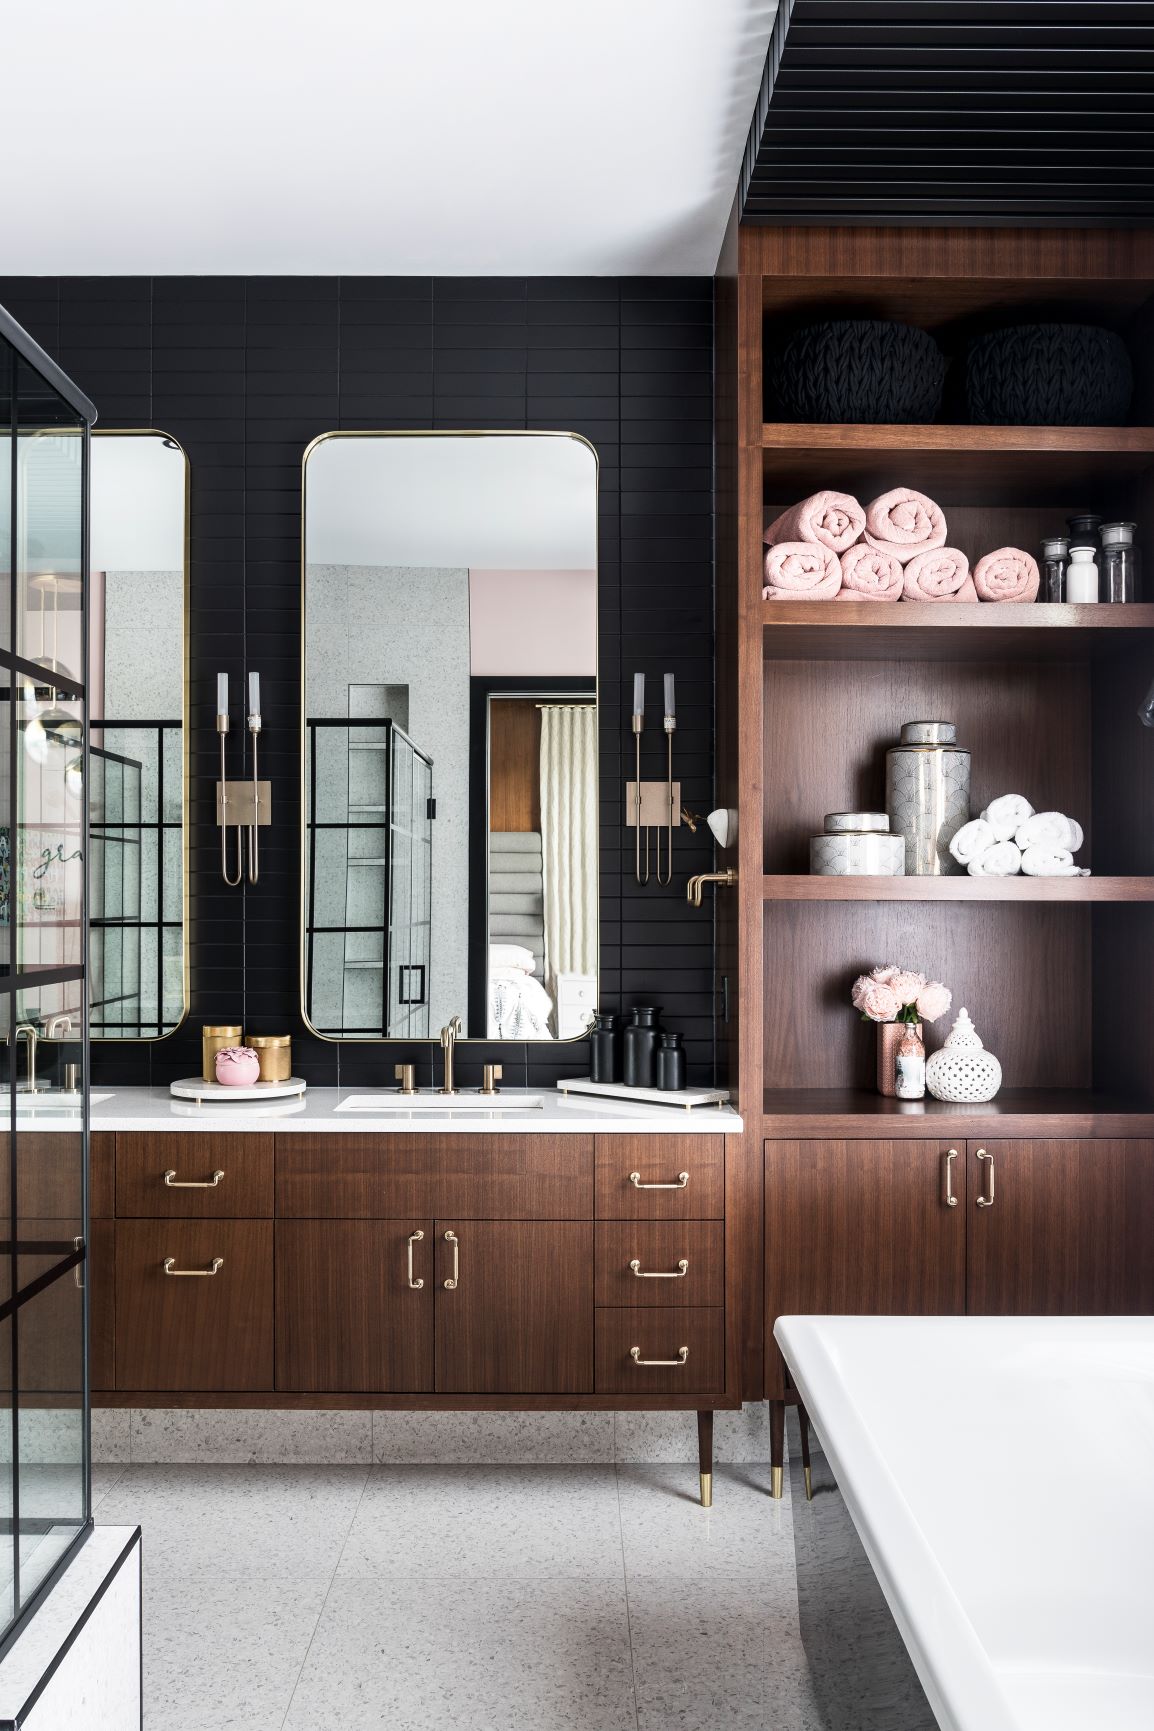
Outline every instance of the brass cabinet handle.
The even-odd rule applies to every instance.
[[[633,1345],[630,1349],[630,1357],[635,1364],[641,1366],[677,1366],[684,1365],[688,1359],[689,1351],[688,1346],[683,1346],[678,1349],[677,1357],[673,1359],[642,1359],[641,1354],[641,1348]]]
[[[978,1148],[975,1155],[980,1161],[988,1162],[988,1178],[985,1192],[976,1198],[976,1205],[981,1208],[988,1208],[994,1206],[995,1196],[995,1164],[994,1157],[983,1148]]]
[[[943,1157],[943,1202],[948,1207],[953,1208],[958,1206],[958,1199],[952,1190],[953,1163],[958,1156],[958,1149],[951,1148]]]
[[[629,1181],[636,1188],[640,1190],[675,1189],[683,1189],[687,1186],[689,1179],[689,1172],[681,1172],[675,1182],[642,1183],[640,1172],[635,1171],[629,1174]]]
[[[633,1274],[639,1278],[680,1278],[687,1275],[689,1264],[686,1258],[679,1259],[676,1270],[670,1271],[646,1271],[642,1270],[639,1259],[635,1258],[630,1261],[629,1266]]]
[[[175,1169],[167,1169],[164,1174],[164,1183],[166,1187],[175,1188],[216,1188],[225,1175],[224,1169],[217,1169],[210,1180],[202,1181],[178,1181]]]
[[[408,1286],[414,1290],[422,1289],[424,1285],[423,1278],[414,1278],[413,1252],[414,1243],[423,1240],[424,1236],[423,1230],[418,1230],[408,1236],[407,1245],[407,1272]]]
[[[215,1276],[224,1264],[224,1258],[218,1256],[213,1258],[211,1267],[200,1269],[183,1269],[175,1267],[175,1257],[166,1257],[163,1262],[163,1271],[166,1276],[181,1277],[208,1277]]]
[[[78,1263],[74,1269],[74,1281],[77,1289],[83,1291],[85,1283],[82,1274],[83,1263]],[[73,1238],[75,1252],[80,1252],[84,1247],[85,1241],[82,1235]]]
[[[453,1269],[452,1276],[444,1281],[444,1289],[449,1290],[456,1290],[458,1286],[459,1274],[459,1238],[452,1230],[447,1230],[444,1235],[445,1241],[452,1245],[453,1261]]]

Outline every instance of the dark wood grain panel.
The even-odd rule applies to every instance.
[[[1058,1087],[1032,1090],[1002,1089],[993,1101],[977,1104],[951,1104],[926,1097],[922,1102],[907,1102],[879,1095],[873,1086],[860,1088],[767,1089],[764,1099],[763,1134],[770,1139],[920,1139],[929,1135],[967,1138],[987,1136],[1128,1137],[1154,1136],[1154,1110],[1147,1098]]]
[[[724,1388],[724,1311],[719,1308],[640,1308],[626,1309],[598,1309],[596,1317],[596,1385],[598,1392],[627,1395],[663,1393],[714,1396]],[[675,1361],[655,1364],[637,1363],[632,1356],[632,1348],[639,1347],[641,1360]],[[689,1348],[684,1364],[676,1363],[681,1348]]]
[[[721,1221],[639,1221],[598,1221],[595,1242],[596,1296],[597,1306],[652,1307],[718,1306],[724,1303],[724,1227]],[[682,1258],[689,1264],[684,1276],[676,1272]],[[630,1264],[636,1258],[642,1270],[635,1273]]]
[[[116,1133],[116,1208],[119,1218],[142,1217],[185,1219],[270,1217],[273,1210],[273,1139],[272,1135],[225,1133]],[[175,1170],[177,1184],[207,1185],[195,1188],[171,1187],[165,1184],[165,1172]],[[225,1174],[216,1185],[210,1183],[218,1170]]]
[[[574,1135],[379,1135],[350,1133],[314,1136],[285,1134],[277,1136],[276,1189],[278,1217],[403,1218],[452,1214],[461,1219],[587,1219],[593,1212],[593,1138]]]
[[[596,1158],[596,1210],[598,1219],[717,1219],[724,1215],[725,1136],[702,1135],[687,1136],[625,1135],[598,1136]],[[641,1189],[630,1181],[634,1171],[639,1174]],[[682,1171],[689,1175],[683,1188],[677,1182]]]
[[[764,990],[768,1004],[778,1006],[766,1022],[765,1074],[775,1089],[872,1087],[876,1073],[876,1033],[851,1010],[849,996],[854,977],[890,959],[947,982],[956,1006],[967,1005],[985,1042],[999,1057],[1007,1083],[1022,1089],[1088,1089],[1091,1085],[1092,1018],[1086,1014],[1090,973],[1090,908],[1073,904],[833,903],[766,905]],[[952,1013],[929,1029],[927,1045],[935,1049],[949,1031]]]
[[[489,829],[500,832],[541,832],[540,781],[541,713],[536,699],[493,697],[489,709]]]
[[[89,1189],[89,1213],[93,1218],[112,1218],[115,1213],[115,1132],[92,1132],[90,1138]]]
[[[436,1388],[438,1392],[529,1393],[573,1394],[593,1390],[593,1232],[591,1224],[566,1221],[520,1222],[466,1220],[460,1217],[435,1221],[436,1249]],[[451,1290],[444,1285],[457,1269],[457,1285]],[[457,1234],[456,1257],[447,1231]]]
[[[766,1370],[769,1398],[782,1398],[785,1371],[771,1329],[781,1314],[963,1314],[966,1307],[966,1165],[964,1140],[876,1141],[785,1141],[765,1143]],[[945,1159],[952,1146],[957,1153],[950,1164],[956,1207],[945,1203]]]
[[[110,1219],[101,1218],[90,1221],[86,1275],[89,1291],[89,1371],[90,1385],[93,1391],[115,1390],[115,1223]]]
[[[273,1386],[273,1227],[266,1221],[121,1221],[116,1224],[116,1371],[118,1388],[138,1390],[271,1390]],[[165,1276],[162,1263],[170,1255],[178,1268],[206,1269],[218,1255],[224,1266],[212,1277]]]
[[[1147,1314],[1154,1308],[1154,1140],[1087,1139],[969,1142],[969,1310],[975,1314],[1046,1315]],[[989,1162],[977,1158],[979,1146],[995,1159],[994,1206],[977,1207],[977,1197],[989,1195]]]
[[[433,1386],[433,1222],[427,1221],[283,1220],[275,1228],[276,1387],[287,1391],[431,1390]],[[423,1282],[419,1290],[409,1284],[409,1239],[418,1232],[424,1236],[412,1246],[413,1279]]]

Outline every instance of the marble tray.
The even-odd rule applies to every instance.
[[[689,1088],[677,1091],[632,1087],[619,1083],[600,1083],[588,1078],[560,1080],[556,1085],[559,1092],[599,1096],[616,1100],[627,1100],[687,1109],[700,1106],[725,1104],[730,1098],[729,1090],[714,1088]]]
[[[304,1079],[293,1077],[277,1082],[259,1082],[247,1085],[229,1085],[207,1081],[200,1077],[191,1077],[172,1082],[169,1091],[176,1098],[202,1101],[257,1101],[299,1096],[305,1092],[308,1084]]]

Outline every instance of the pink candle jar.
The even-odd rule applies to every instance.
[[[249,1086],[259,1081],[260,1065],[257,1053],[249,1047],[226,1047],[217,1053],[215,1061],[215,1072],[217,1083],[228,1086]]]

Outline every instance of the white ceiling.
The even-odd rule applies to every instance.
[[[591,570],[597,567],[597,464],[590,447],[579,439],[559,435],[446,436],[326,438],[308,454],[305,472],[305,538],[307,564],[518,570]]]
[[[0,274],[442,274],[487,275],[709,274],[713,271],[733,195],[778,0],[301,0],[59,0],[4,9],[5,136],[20,143],[9,163],[0,236]]]

